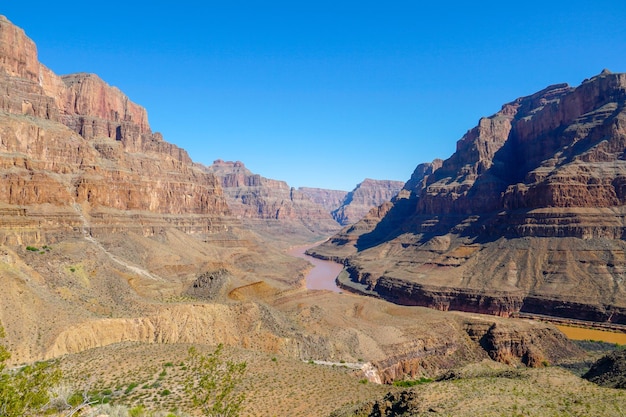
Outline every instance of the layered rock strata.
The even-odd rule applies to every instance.
[[[320,237],[327,236],[340,228],[323,206],[313,201],[307,194],[289,186],[286,182],[263,177],[248,170],[242,162],[216,160],[211,166],[203,167],[204,171],[218,177],[229,206],[233,214],[248,224],[258,224],[257,220],[264,221],[267,227],[278,229],[289,232],[289,227],[302,229],[313,237]]]
[[[389,201],[398,194],[403,187],[404,183],[399,181],[366,179],[360,183],[350,192],[345,196],[340,206],[331,213],[334,219],[343,226],[354,223],[364,217],[372,208],[377,207],[385,202]]]
[[[575,88],[564,84],[554,85],[534,94],[506,104],[495,115],[483,119],[458,142],[456,152],[408,193],[381,209],[380,219],[367,218],[337,235],[326,245],[315,250],[322,256],[344,255],[354,280],[396,302],[503,315],[524,312],[626,324],[625,249],[623,238],[626,234],[624,185],[626,176],[624,152],[626,145],[626,75],[604,71]]]
[[[345,197],[348,193],[347,191],[323,189],[321,188],[303,187],[299,187],[298,190],[307,195],[316,203],[321,205],[327,211],[332,213],[332,212],[340,207]]]

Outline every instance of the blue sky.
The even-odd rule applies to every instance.
[[[166,140],[186,149],[194,161],[209,165],[214,159],[239,160],[255,173],[285,181],[290,185],[349,190],[365,178],[407,180],[417,164],[453,154],[457,140],[481,118],[497,112],[502,104],[560,82],[575,85],[607,68],[615,72],[626,72],[626,1],[620,1],[430,2],[426,5],[416,1],[214,2],[138,2],[110,0],[106,2],[28,2],[8,0],[0,6],[0,11],[37,43],[40,61],[58,74],[92,72],[123,91],[129,98],[147,109],[152,130],[162,132]]]

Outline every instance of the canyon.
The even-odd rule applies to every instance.
[[[21,29],[0,15],[0,278],[3,288],[0,316],[13,365],[60,358],[68,362],[93,352],[123,352],[129,346],[151,352],[160,347],[221,344],[257,355],[277,355],[286,360],[367,363],[373,381],[386,383],[426,375],[441,375],[451,369],[482,362],[541,368],[582,357],[585,353],[548,322],[506,318],[516,311],[582,314],[591,320],[621,322],[626,314],[621,278],[625,267],[621,225],[623,129],[623,75],[602,73],[577,89],[558,85],[504,106],[496,116],[485,118],[460,141],[454,157],[419,165],[407,183],[366,179],[350,192],[294,187],[250,172],[243,163],[217,160],[209,167],[194,162],[185,151],[151,130],[146,110],[94,74],[57,75],[38,61],[36,45]],[[297,245],[311,245],[332,234],[331,238],[307,252],[343,264],[350,281],[378,298],[322,289],[307,289],[304,278],[313,265],[287,251]],[[120,353],[114,360],[128,364],[135,359]],[[521,167],[509,162],[524,151]],[[570,278],[574,263],[577,280]]]
[[[624,159],[626,75],[605,71],[575,87],[559,84],[506,104],[494,115],[482,119],[458,141],[456,153],[444,161],[433,162],[438,168],[428,171],[422,165],[393,201],[374,210],[359,222],[346,228],[310,253],[344,262],[353,282],[388,300],[405,305],[421,305],[443,310],[458,310],[508,316],[518,313],[534,314],[626,325],[626,289],[624,285],[624,204],[622,183],[626,175]]]

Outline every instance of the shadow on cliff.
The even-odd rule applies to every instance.
[[[458,172],[453,173],[454,177],[441,168],[434,172],[418,193],[412,193],[410,198],[396,200],[393,207],[371,232],[363,234],[358,238],[356,248],[360,252],[404,235],[414,235],[415,240],[411,244],[423,244],[435,237],[450,234],[471,240],[476,243],[486,243],[494,241],[503,236],[513,237],[515,233],[506,220],[508,215],[501,215],[505,209],[504,194],[508,186],[521,180],[527,171],[523,164],[516,156],[517,141],[513,137],[513,129],[502,147],[495,153],[490,167],[481,172],[478,166],[479,176],[469,190],[457,199],[430,206],[419,204],[427,186],[441,180],[462,182],[463,176]],[[433,206],[444,207],[441,211],[433,210]],[[447,199],[448,194],[434,198]],[[460,157],[455,154],[449,159]],[[472,161],[477,166],[480,161]]]

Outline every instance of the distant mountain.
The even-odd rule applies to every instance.
[[[312,200],[306,193],[289,186],[286,182],[263,177],[248,170],[242,162],[216,160],[211,166],[201,168],[206,172],[219,177],[223,191],[232,213],[257,229],[261,221],[266,228],[275,229],[276,236],[295,233],[299,230],[301,236],[309,235],[318,239],[325,237],[338,230],[339,226],[324,207]]]
[[[342,205],[345,197],[348,193],[347,191],[323,189],[321,188],[299,187],[298,190],[307,195],[316,203],[322,205],[327,212],[331,213]]]
[[[324,206],[331,214],[336,221],[343,226],[354,223],[359,220],[364,216],[373,208],[378,206],[384,202],[391,200],[402,188],[404,183],[399,181],[366,179],[349,192],[311,188],[300,188],[299,190],[308,195],[315,201]]]
[[[524,312],[626,324],[626,112],[626,74],[613,74],[606,70],[575,88],[561,83],[506,104],[494,115],[483,119],[458,142],[456,152],[429,175],[421,176],[391,204],[378,208],[378,216],[371,215],[332,238],[330,242],[314,250],[318,256],[346,259],[353,280],[389,300],[404,304],[424,305],[444,310],[454,309],[504,315]]]
[[[399,181],[366,179],[355,187],[356,188],[345,196],[340,207],[339,207],[332,212],[333,218],[343,226],[354,223],[359,220],[369,212],[373,208],[378,206],[386,201],[390,201],[402,188],[404,183]]]

